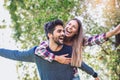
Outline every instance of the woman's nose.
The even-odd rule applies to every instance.
[[[72,26],[70,25],[69,24],[68,29],[72,29]]]

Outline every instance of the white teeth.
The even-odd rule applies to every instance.
[[[67,33],[71,33],[71,31],[67,30]]]
[[[62,40],[65,38],[62,36],[60,37],[58,38]]]
[[[71,33],[67,31],[66,34],[70,34]]]

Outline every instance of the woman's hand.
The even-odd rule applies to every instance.
[[[71,58],[69,58],[65,57],[69,55],[67,54],[65,54],[63,55],[58,56],[56,54],[54,60],[62,64],[70,64],[71,60]]]
[[[106,33],[106,38],[108,38],[114,35],[120,34],[120,24],[116,26],[113,30]]]
[[[114,32],[116,33],[113,35],[116,35],[120,33],[120,24],[118,25],[117,25],[113,31]]]

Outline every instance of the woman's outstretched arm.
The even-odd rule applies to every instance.
[[[115,35],[120,34],[120,24],[118,25],[112,30],[106,33],[106,38],[108,38]]]
[[[120,34],[120,24],[117,26],[112,30],[108,32],[101,34],[90,37],[84,40],[84,46],[90,46],[98,44],[96,45],[98,45],[103,43],[109,39],[107,38],[109,38],[115,35]]]

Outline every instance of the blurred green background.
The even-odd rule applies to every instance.
[[[63,20],[65,24],[69,20],[76,17],[80,19],[84,28],[84,31],[86,36],[90,36],[103,33],[113,29],[116,25],[120,24],[120,0],[4,0],[4,7],[8,10],[11,17],[11,25],[8,26],[13,30],[12,36],[13,38],[16,42],[16,46],[20,49],[25,50],[30,48],[36,45],[39,45],[40,42],[46,39],[43,28],[44,24],[49,21],[55,19],[59,19]],[[101,45],[97,45],[90,47],[86,47],[84,53],[83,52],[84,61],[92,67],[97,71],[101,80],[120,80],[120,45],[119,47],[120,41],[120,35],[118,35],[111,38],[105,43]],[[28,63],[19,62],[16,66],[17,71],[18,75],[18,80],[39,80],[39,78],[37,72],[36,67],[34,64]],[[80,70],[79,71],[81,78],[81,80],[95,80],[91,76],[84,72]],[[6,23],[6,19],[1,22],[4,24],[0,25],[0,29],[4,29],[8,27],[5,23]],[[32,77],[31,74],[31,70],[32,72]]]

